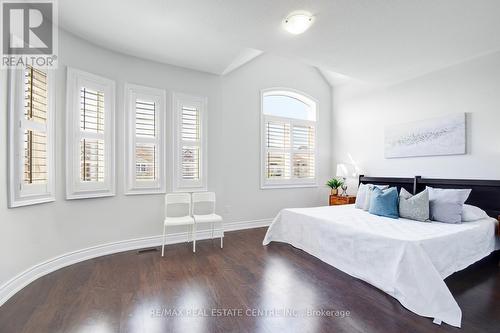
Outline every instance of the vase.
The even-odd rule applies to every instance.
[[[331,189],[331,195],[335,195],[334,196],[338,195],[338,189]]]

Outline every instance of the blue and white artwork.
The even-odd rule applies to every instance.
[[[385,158],[391,158],[426,156],[451,155],[466,154],[466,117],[465,113],[458,113],[437,118],[423,120],[409,123],[387,126],[385,130]]]

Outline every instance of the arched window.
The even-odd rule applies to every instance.
[[[270,89],[262,91],[261,95],[262,119],[261,126],[262,140],[262,175],[261,188],[310,186],[316,185],[316,149],[315,145],[317,104],[313,99],[299,92],[288,89]]]

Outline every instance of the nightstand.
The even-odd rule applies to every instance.
[[[356,197],[354,196],[346,196],[330,195],[329,204],[330,206],[335,205],[341,205],[354,204],[356,199]]]

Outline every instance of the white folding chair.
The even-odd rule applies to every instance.
[[[198,224],[211,223],[211,238],[214,239],[214,223],[221,223],[221,235],[220,239],[221,243],[221,248],[223,248],[223,239],[224,235],[223,224],[222,225],[223,220],[221,216],[215,214],[215,207],[216,197],[214,192],[196,192],[192,194],[193,210],[193,215],[195,222],[194,230],[196,230]]]
[[[164,255],[164,248],[166,241],[167,230],[167,226],[191,225],[191,233],[194,233],[194,220],[191,214],[191,197],[189,193],[174,193],[170,194],[166,194],[165,199],[165,216],[163,229],[162,258]],[[193,252],[195,252],[195,245],[196,239],[193,235]],[[188,231],[188,242],[189,240],[189,229]]]

